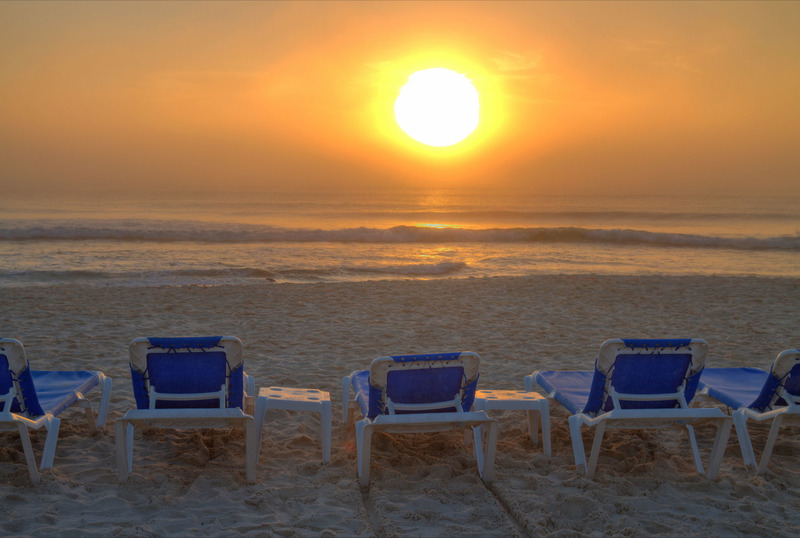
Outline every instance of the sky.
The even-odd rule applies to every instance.
[[[557,1],[519,2],[257,2],[131,2],[3,1],[0,12],[0,190],[105,191],[167,190],[320,191],[475,187],[549,194],[800,195],[800,2],[655,2]],[[395,121],[393,104],[412,72],[433,67],[448,68],[469,78],[480,95],[480,122],[467,140],[447,148],[431,148],[409,138]]]

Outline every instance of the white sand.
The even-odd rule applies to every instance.
[[[500,430],[495,483],[484,487],[459,434],[374,437],[371,486],[363,491],[357,483],[354,435],[344,433],[341,421],[341,377],[366,366],[372,358],[385,354],[470,350],[482,355],[481,388],[522,388],[523,376],[538,368],[589,369],[601,341],[614,337],[703,337],[711,344],[710,366],[767,365],[780,350],[800,345],[800,279],[543,276],[518,278],[296,285],[266,283],[262,286],[154,288],[32,288],[5,290],[0,295],[0,333],[23,340],[35,369],[99,369],[115,379],[108,429],[89,437],[79,411],[65,412],[53,471],[43,473],[41,485],[32,488],[16,434],[0,433],[0,535],[160,536],[165,535],[363,536],[652,535],[732,535],[795,536],[800,534],[800,430],[785,428],[765,477],[747,474],[733,433],[717,483],[695,475],[686,435],[678,430],[608,433],[594,482],[575,474],[565,411],[553,403],[553,457],[549,460],[528,440],[523,413],[499,412]],[[116,482],[112,421],[133,405],[126,347],[135,336],[234,334],[245,343],[246,368],[260,386],[281,385],[319,388],[331,392],[334,409],[332,463],[321,466],[318,414],[274,411],[267,416],[255,486],[244,482],[244,437],[242,431],[152,431],[136,437],[133,475],[124,485]],[[713,428],[699,428],[698,438],[704,458],[710,446]],[[752,428],[757,454],[765,440],[766,428]],[[44,435],[37,435],[34,449],[40,454]]]

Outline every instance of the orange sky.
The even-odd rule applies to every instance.
[[[800,194],[800,2],[325,2],[0,2],[0,188],[107,189],[354,189],[366,187],[417,187],[486,186],[546,193],[585,193]],[[445,67],[467,75],[481,94],[481,123],[465,142],[450,148],[428,148],[408,138],[394,122],[393,102],[409,74],[428,67]]]

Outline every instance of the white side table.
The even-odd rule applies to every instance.
[[[534,445],[538,446],[538,440],[539,422],[541,425],[543,442],[544,456],[551,457],[550,417],[548,401],[545,397],[537,393],[520,390],[477,390],[473,407],[478,411],[501,410],[522,410],[527,412],[529,435]]]
[[[319,412],[321,416],[322,430],[322,463],[330,463],[331,437],[331,405],[329,393],[313,389],[282,387],[261,387],[258,392],[255,406],[256,454],[256,463],[260,452],[262,430],[266,411],[272,409]]]

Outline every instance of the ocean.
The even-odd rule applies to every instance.
[[[800,198],[608,196],[546,196],[531,194],[498,194],[486,191],[453,190],[424,192],[260,193],[98,193],[87,195],[53,193],[30,196],[4,194],[0,200],[0,288],[60,285],[123,286],[175,286],[286,282],[316,282],[521,276],[538,274],[703,275],[800,277]]]

